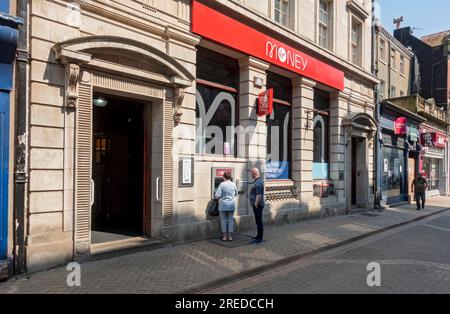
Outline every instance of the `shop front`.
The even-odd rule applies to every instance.
[[[428,127],[423,127],[421,130],[421,138],[423,147],[422,152],[422,161],[421,168],[422,172],[428,180],[429,186],[427,193],[427,196],[434,196],[445,195],[447,190],[446,163],[445,157],[448,140],[447,136],[443,133]]]
[[[382,107],[381,127],[382,141],[380,159],[381,157],[381,169],[379,169],[379,175],[381,180],[382,196],[381,204],[390,204],[406,201],[413,202],[413,193],[410,186],[419,170],[419,166],[421,147],[419,141],[419,124],[427,120],[415,114],[388,102],[383,102]]]

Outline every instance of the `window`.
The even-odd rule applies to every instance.
[[[381,60],[386,62],[386,41],[382,39],[380,39],[380,58]]]
[[[400,91],[400,95],[401,97],[405,96],[405,92],[404,91]]]
[[[109,149],[109,143],[108,138],[104,136],[100,136],[95,139],[95,162],[98,164],[104,163]]]
[[[275,8],[274,12],[275,16],[275,21],[285,26],[287,26],[288,20],[288,15],[289,1],[287,0],[275,0]]]
[[[383,147],[382,151],[383,159],[383,182],[382,186],[383,194],[383,198],[387,200],[388,202],[390,198],[398,197],[402,194],[404,183],[404,166],[405,162],[404,151],[399,149],[387,147]]]
[[[380,88],[379,95],[381,99],[384,99],[385,91],[385,83],[386,82],[382,81],[380,83]]]
[[[396,65],[397,60],[396,56],[396,52],[393,48],[391,51],[391,68],[394,70],[398,69],[396,68],[397,64]]]
[[[323,47],[329,49],[332,41],[331,34],[332,25],[331,6],[332,3],[328,0],[319,0],[319,44]]]
[[[357,20],[358,19],[353,18],[352,22],[351,33],[351,59],[353,63],[358,65],[362,65],[362,23]]]
[[[405,74],[405,58],[402,54],[402,56],[400,56],[400,72],[401,74]]]
[[[291,112],[292,90],[291,80],[273,73],[269,71],[267,81],[268,88],[274,88],[274,110],[272,114],[266,118],[267,126],[267,151],[266,178],[270,180],[284,180],[290,178],[291,160]]]
[[[239,66],[236,60],[227,57],[200,47],[197,53],[197,84],[196,107],[196,153],[203,154],[228,155],[236,155],[235,133],[238,105],[237,106],[238,94]]]
[[[329,93],[316,89],[314,93],[314,108],[317,112],[315,115],[313,123],[313,180],[321,180],[328,179],[330,171],[329,166],[329,118],[328,114],[330,106],[330,98]]]
[[[396,96],[396,88],[395,86],[391,86],[391,93],[390,98],[395,98]]]
[[[426,177],[429,182],[429,190],[439,190],[440,186],[439,185],[440,163],[441,164],[440,160],[432,158],[424,158],[423,165],[423,170],[426,174]]]

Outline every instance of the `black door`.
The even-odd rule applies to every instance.
[[[134,236],[143,235],[143,183],[144,177],[143,170],[144,138],[143,115],[143,105],[118,99],[108,99],[108,105],[102,108],[94,107],[93,177],[95,185],[95,200],[92,210],[92,230]]]

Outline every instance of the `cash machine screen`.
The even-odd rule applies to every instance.
[[[213,168],[212,175],[212,197],[214,198],[215,193],[222,182],[224,182],[223,174],[226,172],[230,172],[232,176],[232,180],[234,180],[235,171],[234,168]]]

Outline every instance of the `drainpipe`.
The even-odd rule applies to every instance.
[[[374,162],[375,166],[374,185],[375,189],[374,194],[374,208],[378,210],[381,206],[381,164],[381,141],[379,137],[380,129],[378,129],[376,131],[377,133],[375,137],[375,151]],[[377,27],[375,12],[375,7],[376,1],[372,0],[372,45],[371,49],[372,57],[372,74],[376,77],[378,77],[378,62]],[[381,114],[380,101],[380,86],[378,85],[375,89],[374,93],[375,97],[375,120],[377,121],[379,128],[380,128],[380,118]]]
[[[27,202],[27,195],[26,195],[28,180],[27,162],[28,158],[27,120],[28,96],[29,52],[28,28],[29,24],[28,15],[29,5],[27,0],[17,0],[17,15],[25,21],[19,32],[19,42],[17,51],[16,88],[15,138],[15,158],[14,189],[14,270],[15,274],[21,274],[26,271],[25,248],[26,218]]]

